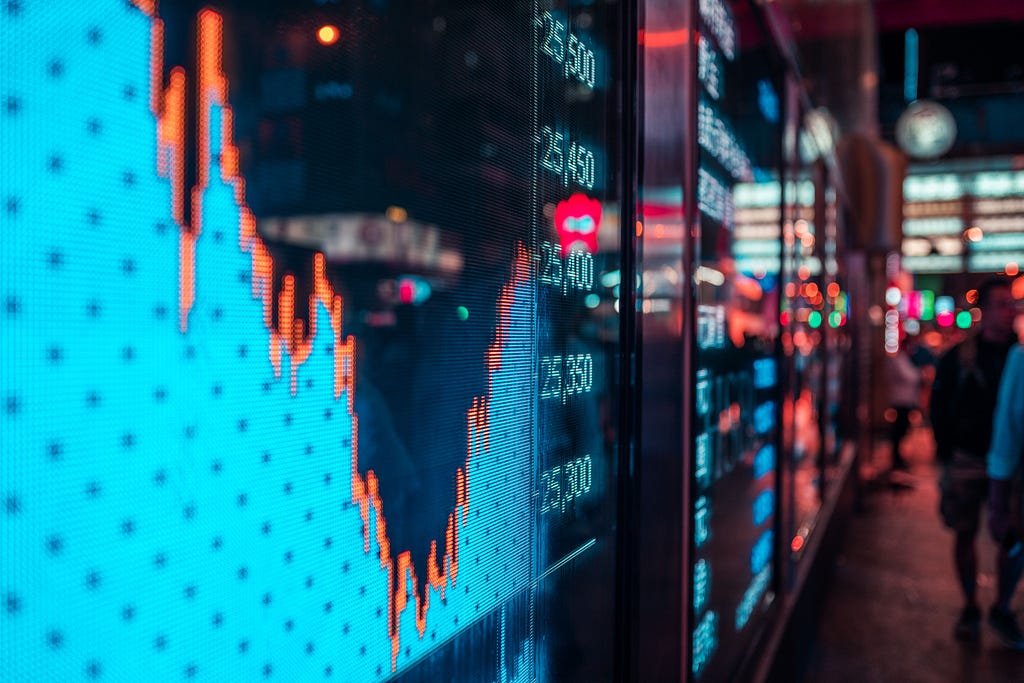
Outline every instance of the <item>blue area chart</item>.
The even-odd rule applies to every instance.
[[[453,474],[448,533],[434,542],[426,567],[413,567],[408,549],[390,547],[379,491],[389,483],[358,467],[358,417],[351,408],[359,383],[353,363],[355,340],[340,330],[342,300],[328,286],[320,257],[310,321],[293,320],[288,281],[278,301],[271,298],[272,265],[244,203],[219,57],[221,17],[208,9],[199,16],[198,81],[205,105],[200,112],[199,182],[188,198],[181,182],[184,72],[177,69],[164,89],[160,22],[146,2],[109,1],[84,4],[10,2],[0,14],[0,150],[0,251],[2,450],[0,473],[0,677],[5,681],[72,680],[376,680],[400,672],[529,585],[533,575],[531,509],[532,286],[525,255],[515,262],[499,299],[498,324],[488,356],[489,390],[467,413],[466,465]],[[192,226],[183,226],[183,202],[192,201]]]

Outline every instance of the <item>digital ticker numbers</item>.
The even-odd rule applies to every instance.
[[[560,246],[546,241],[540,244],[541,262],[539,277],[540,282],[559,290],[564,294],[572,292],[588,292],[592,289],[594,281],[594,264],[593,255],[589,252],[581,250],[570,251],[567,255],[563,255]]]
[[[557,18],[548,10],[537,17],[535,23],[541,29],[540,51],[556,63],[562,65],[565,78],[575,79],[589,88],[593,88],[596,80],[596,60],[594,52],[576,35],[569,31],[566,24]]]
[[[565,403],[570,396],[590,392],[593,387],[593,359],[591,354],[576,354],[563,356],[541,356],[541,378],[542,386],[540,395],[542,399],[555,399]]]
[[[572,503],[586,494],[591,490],[593,477],[593,467],[591,455],[587,455],[541,472],[541,504],[540,511],[542,515],[555,512],[563,514],[572,508]]]
[[[541,130],[540,142],[542,151],[540,163],[542,167],[561,177],[563,185],[574,183],[588,189],[594,188],[596,177],[596,163],[594,154],[578,141],[566,140],[566,136],[554,130],[549,126],[544,126]]]
[[[594,296],[599,264],[597,253],[602,200],[590,194],[603,185],[604,157],[593,141],[603,140],[604,130],[591,128],[594,117],[606,105],[598,93],[599,53],[590,34],[597,10],[592,6],[534,3],[533,21],[536,94],[532,135],[533,165],[534,274],[539,284],[537,303],[538,332],[536,366],[536,397],[539,415],[535,495],[538,531],[544,539],[547,566],[553,566],[593,540],[592,526],[582,523],[591,506],[580,507],[584,499],[600,496],[603,489],[593,473],[605,471],[593,416],[597,414],[602,357],[579,331],[565,324],[585,313],[584,301]]]

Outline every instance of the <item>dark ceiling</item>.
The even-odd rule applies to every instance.
[[[844,132],[860,132],[892,141],[896,121],[908,104],[905,94],[906,67],[905,44],[907,30],[915,29],[918,41],[917,98],[936,100],[951,110],[957,123],[958,139],[947,157],[961,157],[1024,154],[1024,66],[1024,0],[763,0],[765,5],[781,7],[787,20],[786,27],[796,44],[804,81],[813,101],[832,110]]]
[[[1024,126],[1019,125],[1024,116],[1024,53],[1021,49],[1021,40],[1024,35],[1024,3],[1017,0],[877,0],[875,7],[879,38],[879,119],[882,136],[891,139],[896,122],[906,105],[906,36],[908,30],[915,29],[918,41],[917,97],[940,102],[953,113],[958,129],[956,144],[947,157],[966,157],[1024,153]]]

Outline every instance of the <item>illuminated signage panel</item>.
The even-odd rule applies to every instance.
[[[552,681],[613,679],[615,603],[618,321],[615,296],[599,282],[619,267],[619,229],[597,237],[603,209],[620,205],[618,45],[623,32],[614,2],[309,3],[226,0],[193,15],[195,3],[171,1],[138,0],[82,3],[6,2],[0,27],[0,198],[0,347],[2,422],[0,680]]]
[[[772,120],[765,112],[740,106],[743,101],[755,101],[760,94],[777,101],[775,82],[764,55],[738,49],[745,43],[732,19],[733,2],[700,2],[700,26],[705,64],[721,65],[722,75],[712,81],[702,76],[698,116],[698,200],[701,209],[699,246],[695,268],[697,279],[696,399],[693,438],[693,608],[690,617],[690,676],[695,680],[725,680],[731,673],[770,601],[774,553],[775,487],[775,450],[779,389],[774,351],[778,332],[779,285],[777,276],[781,255],[780,214],[781,192],[774,149],[769,142],[781,134],[777,115]],[[722,205],[735,207],[735,214],[706,208]]]

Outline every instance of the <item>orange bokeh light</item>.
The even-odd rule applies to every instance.
[[[838,283],[832,281],[827,287],[827,293],[830,298],[835,298],[841,293],[841,289]]]
[[[1020,276],[1015,279],[1012,284],[1011,289],[1014,299],[1024,299],[1024,276]]]
[[[1008,262],[1005,267],[1005,271],[1008,276],[1015,276],[1019,274],[1019,265],[1015,262]]]
[[[330,45],[336,43],[340,36],[338,28],[332,25],[323,25],[317,31],[317,40],[324,45]]]

